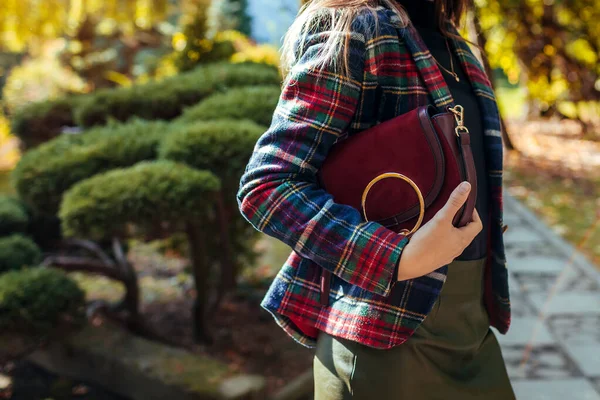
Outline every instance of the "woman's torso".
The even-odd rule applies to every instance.
[[[446,69],[457,74],[458,81],[441,67],[440,70],[456,103],[462,105],[465,110],[465,126],[469,129],[471,146],[474,160],[477,178],[477,199],[475,207],[480,216],[486,216],[489,211],[489,200],[490,202],[485,156],[483,126],[480,106],[467,75],[461,66],[459,59],[451,49],[445,37],[439,28],[436,16],[434,2],[425,0],[395,0],[402,5],[434,58]],[[483,229],[456,259],[461,260],[473,260],[485,257],[487,248],[487,233],[489,222],[486,218],[482,218]],[[433,105],[433,97],[429,100]]]
[[[445,279],[447,265],[428,275],[407,281],[396,282],[389,296],[385,297],[350,284],[334,274],[331,279],[330,301],[328,307],[320,307],[320,286],[321,266],[292,252],[274,280],[260,306],[272,313],[279,325],[298,342],[308,347],[315,347],[319,330],[376,348],[389,348],[402,344],[411,336],[428,314],[439,294]],[[427,57],[425,45],[410,27],[404,27],[390,9],[380,6],[377,10],[378,30],[366,43],[364,74],[358,109],[346,134],[340,140],[418,107],[432,103],[432,92],[436,92],[436,102],[439,107],[446,104],[444,77],[429,72],[427,82],[422,78],[423,70],[431,71],[433,61]],[[483,131],[493,138],[484,143],[484,155],[487,159],[488,177],[493,177],[495,186],[490,186],[489,212],[481,217],[482,221],[492,221],[491,229],[487,230],[486,303],[492,324],[502,332],[507,330],[510,314],[501,229],[501,180],[496,173],[501,170],[502,150],[498,145],[499,119],[489,82],[478,62],[466,45],[453,43],[461,49],[461,61],[468,71],[469,80],[476,85],[479,101],[479,115],[486,113]],[[364,13],[362,25],[374,26],[375,22],[370,13]]]

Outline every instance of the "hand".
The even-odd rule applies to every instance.
[[[482,229],[482,223],[476,208],[473,212],[472,221],[463,227],[457,228],[452,224],[452,220],[458,211],[466,201],[472,186],[466,181],[458,185],[451,194],[446,204],[425,224],[420,227],[412,236],[408,243],[403,248],[398,269],[398,280],[407,280],[425,275],[451,262],[460,255]]]

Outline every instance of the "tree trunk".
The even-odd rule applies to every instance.
[[[123,284],[125,288],[125,297],[117,304],[110,306],[111,311],[116,312],[123,310],[127,312],[127,320],[132,330],[136,330],[140,325],[139,302],[139,288],[136,273],[130,265],[131,271],[127,273],[127,268],[123,268],[120,261],[117,262],[117,266],[110,260],[103,257],[99,260],[87,257],[58,255],[50,255],[44,259],[42,264],[69,272],[73,272],[77,271],[100,275],[110,278]]]
[[[217,196],[217,213],[219,228],[220,248],[218,249],[219,253],[219,262],[220,266],[219,277],[219,283],[216,289],[215,299],[211,305],[207,315],[211,316],[217,312],[221,302],[226,293],[236,287],[236,274],[232,251],[230,243],[230,214],[227,208],[224,198],[223,193],[219,192]]]
[[[139,305],[140,291],[136,271],[123,253],[121,243],[117,238],[113,238],[113,251],[119,268],[123,276],[123,283],[126,289],[126,293],[123,302],[124,309],[129,313],[128,323],[132,330],[138,330],[142,326],[141,321],[141,317],[139,309]]]
[[[207,300],[209,297],[209,287],[208,282],[210,271],[208,263],[207,251],[206,247],[207,243],[206,236],[203,231],[201,222],[189,222],[186,227],[186,233],[188,237],[190,253],[190,258],[195,285],[196,293],[192,312],[193,322],[193,335],[196,343],[210,344],[212,341],[209,331],[207,313]]]

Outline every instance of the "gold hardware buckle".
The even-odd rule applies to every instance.
[[[404,234],[407,236],[413,234],[420,226],[423,220],[425,210],[424,199],[419,188],[413,180],[400,173],[389,172],[379,175],[371,180],[363,192],[361,201],[361,205],[364,217],[367,222],[368,220],[366,208],[366,200],[369,193],[373,186],[380,181],[387,178],[401,179],[409,183],[413,188],[417,194],[420,206],[419,217],[414,227],[410,231],[406,229],[402,229],[399,233]]]
[[[459,105],[455,105],[454,107],[448,107],[448,110],[452,112],[454,114],[457,125],[462,126],[464,122],[464,110],[463,106]]]
[[[448,110],[452,112],[454,115],[456,122],[455,133],[457,137],[460,137],[460,133],[463,132],[467,134],[470,133],[464,124],[464,107],[460,105],[456,105],[453,107],[448,107]]]

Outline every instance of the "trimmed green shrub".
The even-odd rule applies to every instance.
[[[19,271],[13,271],[0,275],[0,332],[5,335],[10,334],[45,335],[65,321],[79,322],[83,320],[84,293],[77,285],[61,271],[49,268],[36,268]]]
[[[6,196],[0,196],[0,236],[9,235],[15,233],[23,233],[27,231],[29,221],[29,217],[25,207],[17,198]]]
[[[43,250],[49,250],[61,239],[60,222],[55,215],[40,214],[28,207],[18,198],[9,196],[0,196],[0,237],[18,233],[22,233],[32,238],[35,243]]]
[[[169,120],[174,118],[181,114],[184,108],[195,104],[216,92],[239,86],[249,86],[267,84],[277,84],[281,81],[277,69],[263,64],[247,64],[213,63],[179,75],[155,82],[123,88],[99,91],[88,97],[76,111],[75,116],[78,125],[87,127],[104,124],[111,118],[121,121],[125,121],[135,116],[150,120],[162,119]]]
[[[18,270],[25,266],[30,266],[35,265],[41,262],[42,255],[40,250],[33,240],[25,236],[19,234],[15,234],[10,236],[0,238],[0,274],[12,270]]]
[[[243,172],[257,140],[264,133],[265,128],[249,120],[222,120],[216,121],[199,122],[195,124],[181,125],[168,136],[163,139],[160,145],[159,152],[159,158],[182,162],[198,169],[204,169],[210,171],[222,179],[224,186],[238,186],[240,177]]]
[[[126,233],[129,224],[134,224],[140,228],[151,227],[164,221],[175,222],[185,222],[204,214],[212,202],[214,195],[220,188],[220,181],[211,172],[195,170],[185,165],[167,161],[141,162],[130,168],[113,170],[90,178],[75,185],[65,193],[61,206],[59,215],[63,224],[63,230],[66,236],[77,236],[98,239]]]
[[[152,122],[138,120],[125,124],[118,124],[92,129],[83,134],[58,137],[26,153],[19,162],[12,175],[14,185],[21,198],[37,211],[48,214],[56,214],[63,192],[77,182],[99,173],[115,168],[129,166],[141,161],[155,158],[159,140],[168,130],[168,125],[163,122]]]
[[[163,140],[159,150],[159,154],[161,158],[182,162],[199,169],[209,170],[221,179],[222,185],[222,202],[223,212],[221,216],[221,221],[214,221],[214,226],[227,231],[227,244],[217,235],[211,238],[213,242],[208,248],[209,256],[218,260],[226,245],[232,255],[234,267],[238,272],[243,264],[251,265],[256,255],[254,248],[255,241],[259,237],[257,231],[243,219],[239,213],[235,195],[239,186],[239,180],[244,170],[256,142],[266,129],[248,120],[223,120],[217,121],[199,122],[195,124],[184,125]],[[231,276],[234,281],[236,272],[232,271]]]
[[[233,89],[223,93],[214,94],[199,104],[184,110],[184,113],[177,121],[189,122],[201,120],[230,119],[249,119],[261,125],[269,126],[280,96],[281,90],[279,86],[271,85],[267,86],[247,87]]]
[[[21,141],[24,148],[29,149],[58,136],[63,128],[75,125],[73,113],[83,96],[70,95],[59,99],[32,103],[19,109],[11,118],[11,132],[17,136]]]

